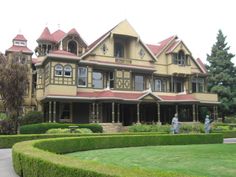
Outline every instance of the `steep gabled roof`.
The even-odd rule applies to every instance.
[[[51,34],[53,38],[54,41],[58,43],[66,34],[65,32],[59,29],[60,30],[58,30]]]
[[[31,50],[26,46],[17,46],[13,45],[13,46],[6,50],[6,53],[11,52],[20,52],[24,53],[33,54],[33,51]]]
[[[40,36],[37,40],[38,41],[44,41],[55,42],[48,28],[49,27],[45,27],[45,28]]]
[[[205,66],[199,57],[198,59],[197,57],[196,61],[198,65],[202,71],[203,73],[207,74],[208,72]]]
[[[147,44],[147,45],[151,51],[155,54],[156,57],[160,55],[164,50],[165,48],[169,46],[169,45],[173,40],[179,38],[175,35],[173,36],[172,36],[162,41],[157,44]]]
[[[119,34],[117,29],[119,29],[124,30],[125,26],[126,25],[127,25],[132,29],[130,29],[128,34],[127,35],[128,36],[130,36],[132,33],[133,32],[135,37],[137,37],[138,38],[140,42],[153,58],[155,61],[156,59],[152,52],[145,43],[140,40],[138,34],[134,31],[133,27],[129,24],[127,20],[125,20],[121,22],[110,30],[104,34],[92,43],[89,45],[85,53],[82,57],[84,57],[94,50],[97,46],[103,42],[106,38],[113,34],[115,34],[125,35],[127,34],[123,33],[123,30],[121,34],[120,33]]]

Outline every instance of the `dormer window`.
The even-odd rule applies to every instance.
[[[59,64],[58,63],[55,67],[55,76],[62,76],[63,74],[63,66]]]
[[[73,40],[71,40],[68,44],[68,52],[75,53],[73,54],[77,55],[77,43]]]
[[[16,41],[15,39],[14,44],[16,46],[26,46],[28,44],[24,41]]]
[[[65,66],[64,69],[64,76],[67,77],[71,77],[72,75],[72,67],[68,65],[69,66]]]
[[[117,58],[124,58],[124,45],[122,43],[118,42],[116,42],[114,46],[114,56]]]
[[[188,55],[185,55],[184,51],[182,50],[181,49],[178,53],[174,53],[172,56],[173,60],[173,63],[177,65],[184,66],[188,64]]]

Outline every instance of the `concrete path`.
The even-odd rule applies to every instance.
[[[225,144],[232,143],[236,143],[236,138],[225,138],[224,141]]]
[[[18,177],[14,171],[12,164],[12,162],[11,149],[0,149],[0,176],[3,177]]]
[[[14,171],[12,164],[12,162],[11,149],[0,149],[0,177],[19,177]],[[224,143],[236,143],[236,138],[226,138],[225,140],[224,138]]]

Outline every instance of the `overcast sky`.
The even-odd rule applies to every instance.
[[[67,33],[72,28],[76,28],[88,45],[121,21],[127,19],[140,36],[143,41],[150,44],[154,44],[172,35],[176,35],[183,40],[191,51],[194,58],[200,57],[205,62],[207,53],[210,54],[212,45],[216,42],[216,36],[219,29],[222,29],[223,33],[227,36],[227,41],[231,48],[231,52],[236,54],[236,0],[82,0],[5,0],[1,2],[0,18],[1,22],[0,29],[0,51],[3,52],[12,45],[12,39],[19,33],[23,34],[28,40],[28,47],[33,51],[37,45],[36,40],[40,35],[45,26],[48,26],[52,33],[59,28]],[[236,57],[232,60],[236,63]]]

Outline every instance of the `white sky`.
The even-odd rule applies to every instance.
[[[216,36],[220,28],[227,37],[227,41],[231,48],[231,52],[236,54],[236,0],[82,0],[3,0],[1,2],[0,19],[1,23],[0,28],[0,51],[3,52],[12,45],[12,40],[20,31],[28,40],[28,47],[33,51],[37,45],[36,40],[39,37],[45,26],[48,26],[51,32],[53,32],[58,29],[58,24],[60,24],[60,29],[67,32],[72,28],[76,28],[88,45],[121,21],[127,19],[138,33],[144,42],[154,44],[172,35],[178,35],[185,43],[191,51],[194,58],[200,57],[205,62],[207,53],[210,54],[212,45],[216,42]],[[236,65],[236,57],[232,60]]]

